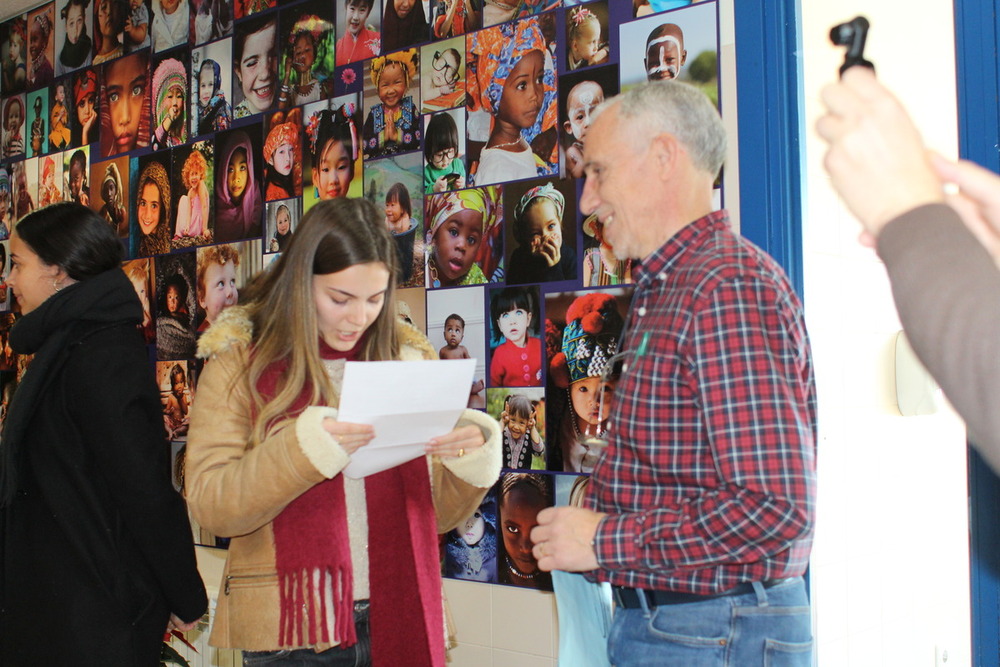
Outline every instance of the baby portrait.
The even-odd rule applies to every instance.
[[[596,2],[570,8],[566,12],[566,28],[567,34],[566,43],[567,67],[569,71],[607,63],[610,55],[608,24],[608,8],[606,2]]]
[[[438,347],[439,359],[476,359],[476,364],[467,408],[486,409],[485,381],[487,365],[486,347],[487,323],[484,317],[485,294],[483,287],[470,287],[463,290],[427,291],[426,305],[428,326],[427,333],[432,344]]]

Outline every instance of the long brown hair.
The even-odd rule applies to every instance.
[[[398,357],[399,348],[393,304],[396,280],[399,270],[395,244],[384,222],[384,216],[368,200],[339,198],[318,202],[305,214],[285,250],[271,268],[257,277],[246,290],[254,333],[253,352],[245,373],[256,414],[251,439],[253,445],[262,442],[267,426],[284,413],[308,390],[310,405],[333,405],[338,399],[321,359],[317,342],[319,331],[313,292],[313,276],[335,273],[359,264],[381,263],[389,270],[389,277],[382,310],[367,331],[360,359],[365,360],[390,360]],[[258,384],[262,375],[273,363],[288,362],[275,394],[267,399],[259,393]]]

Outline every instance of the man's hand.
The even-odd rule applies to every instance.
[[[582,508],[561,506],[545,508],[537,514],[538,525],[533,528],[530,536],[533,543],[533,553],[541,569],[547,571],[558,569],[573,572],[595,570],[598,565],[593,543],[599,523],[607,515]]]

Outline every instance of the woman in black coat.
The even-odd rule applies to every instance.
[[[106,222],[82,205],[63,203],[35,211],[20,221],[10,243],[12,262],[8,282],[23,314],[10,331],[10,343],[18,354],[35,354],[15,393],[0,438],[0,663],[8,667],[47,665],[158,665],[163,632],[169,628],[191,629],[208,604],[198,571],[185,506],[170,482],[169,447],[164,435],[161,405],[140,331],[143,310],[130,282],[121,269],[121,245]]]

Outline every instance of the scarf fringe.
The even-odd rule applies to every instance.
[[[353,585],[350,579],[350,573],[341,568],[318,568],[311,570],[298,570],[279,574],[280,608],[280,626],[279,642],[281,646],[291,648],[322,643],[350,647],[357,643],[353,611]],[[307,626],[308,642],[303,635]]]

